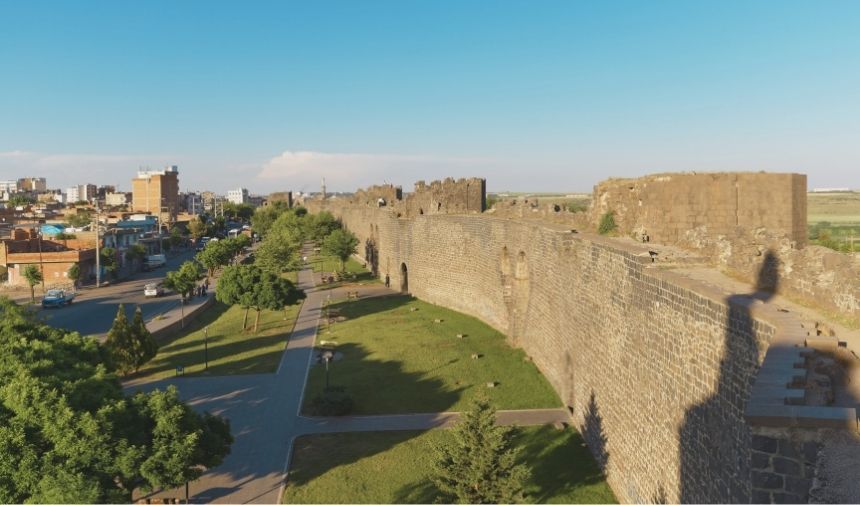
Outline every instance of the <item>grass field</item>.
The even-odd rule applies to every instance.
[[[214,306],[208,309],[196,319],[178,336],[162,345],[157,356],[143,367],[136,377],[160,378],[175,375],[176,366],[183,366],[186,375],[224,375],[275,372],[288,337],[293,328],[300,305],[289,306],[285,316],[285,311],[261,311],[258,334],[253,333],[255,312],[251,309],[248,319],[249,330],[243,331],[241,327],[245,310],[238,306],[228,306],[216,301]],[[208,326],[208,371],[204,371],[204,330]]]
[[[381,282],[371,274],[371,272],[362,266],[356,259],[351,257],[346,261],[344,269],[347,275],[346,280],[320,286],[323,289],[331,289],[342,285],[348,283],[363,285]],[[330,275],[341,270],[340,260],[332,256],[318,254],[310,258],[310,262],[314,272],[322,272]]]
[[[346,320],[321,329],[317,339],[334,343],[344,359],[331,363],[331,381],[333,385],[345,386],[355,402],[354,414],[379,414],[454,411],[462,410],[475,391],[485,392],[499,409],[518,409],[556,407],[561,405],[556,393],[523,351],[509,346],[503,335],[475,318],[404,296],[388,296],[341,303],[332,305]],[[305,405],[325,387],[325,373],[323,367],[314,365],[309,375]],[[492,388],[486,387],[491,381],[497,385]],[[457,338],[456,334],[464,334],[465,338]]]
[[[860,252],[860,193],[809,193],[807,201],[808,205],[808,219],[810,243],[845,252]]]
[[[347,433],[307,436],[296,440],[289,478],[282,503],[433,503],[438,495],[429,480],[432,469],[433,447],[451,436],[445,429],[421,432],[408,431],[402,432]],[[519,428],[515,443],[522,448],[519,460],[531,468],[532,475],[527,485],[527,501],[537,503],[617,503],[615,498],[579,434],[571,429],[561,431],[547,426]]]

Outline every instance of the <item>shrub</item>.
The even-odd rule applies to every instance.
[[[598,231],[601,235],[605,235],[610,233],[616,230],[617,226],[615,220],[613,211],[608,211],[601,216],[600,222],[598,227]]]
[[[344,387],[338,386],[331,386],[315,396],[311,401],[310,408],[312,414],[318,416],[343,416],[349,414],[352,410],[354,403],[352,399],[346,391]]]

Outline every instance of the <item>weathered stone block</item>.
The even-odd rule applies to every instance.
[[[812,483],[812,479],[793,477],[785,477],[785,490],[790,493],[804,497],[804,503]]]
[[[773,493],[773,503],[780,504],[796,504],[805,502],[800,496],[794,494],[786,493]]]
[[[790,458],[797,459],[801,458],[802,456],[798,450],[790,440],[781,439],[779,442],[779,455]]]
[[[768,504],[772,503],[771,493],[766,491],[756,490],[752,492],[751,503],[754,504]]]
[[[772,460],[774,472],[789,476],[801,476],[802,468],[801,464],[794,460],[776,456]]]
[[[784,480],[782,476],[771,472],[752,471],[752,485],[756,488],[774,490],[781,490],[784,484]]]
[[[778,442],[776,439],[760,435],[753,435],[752,440],[752,449],[768,453],[776,453],[778,449]]]
[[[770,455],[768,454],[756,451],[752,451],[751,456],[751,468],[758,470],[766,469],[770,467]]]

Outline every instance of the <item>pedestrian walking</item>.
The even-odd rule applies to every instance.
[[[390,287],[390,278],[388,274],[386,274],[384,282],[385,287]]]

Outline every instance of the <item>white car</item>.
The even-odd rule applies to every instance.
[[[150,283],[145,285],[144,292],[145,297],[156,297],[164,295],[164,288],[162,284],[158,283]]]

